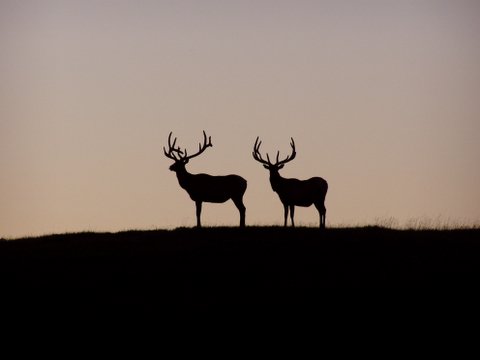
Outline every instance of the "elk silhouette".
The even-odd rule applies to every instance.
[[[293,178],[284,178],[279,174],[279,170],[283,168],[285,164],[293,160],[296,155],[295,144],[292,137],[291,140],[292,153],[283,160],[279,161],[280,152],[277,151],[276,162],[272,163],[267,152],[267,160],[264,160],[259,150],[262,143],[257,136],[252,154],[255,160],[263,164],[264,167],[270,171],[270,181],[273,191],[277,193],[284,207],[284,226],[287,226],[287,221],[289,210],[291,219],[292,226],[294,226],[294,212],[295,206],[310,207],[313,203],[319,212],[320,220],[320,228],[325,228],[326,214],[326,209],[324,203],[328,187],[327,181],[319,177],[313,177],[307,180],[301,180]]]
[[[176,173],[178,181],[181,187],[186,190],[190,197],[196,203],[196,209],[197,227],[201,227],[201,218],[202,202],[222,203],[232,199],[240,214],[240,227],[245,227],[245,217],[246,209],[243,203],[243,196],[247,187],[247,181],[243,178],[237,175],[215,176],[204,174],[192,174],[187,171],[185,167],[189,160],[203,153],[208,147],[212,147],[211,138],[206,135],[205,131],[203,131],[203,144],[199,142],[199,148],[198,152],[192,155],[187,156],[187,150],[182,151],[179,147],[175,148],[177,137],[171,143],[172,131],[168,137],[168,151],[163,147],[165,156],[170,159],[174,160],[174,163],[168,168]]]

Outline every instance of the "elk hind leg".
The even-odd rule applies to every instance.
[[[196,201],[196,213],[197,223],[197,227],[201,227],[201,222],[200,217],[201,219],[202,202],[200,201]]]
[[[323,229],[325,228],[326,218],[326,208],[324,205],[324,203],[315,203],[315,207],[316,207],[319,213],[320,221],[320,228]]]
[[[237,208],[238,208],[240,215],[240,227],[245,227],[246,208],[243,202],[243,198],[241,197],[237,198],[232,198],[232,200]]]

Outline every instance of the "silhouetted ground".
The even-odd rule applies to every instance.
[[[313,228],[248,227],[244,229],[232,228],[179,229],[171,231],[135,231],[116,233],[80,233],[0,241],[0,276],[2,291],[1,298],[3,313],[41,314],[48,316],[107,314],[122,316],[136,314],[162,316],[216,312],[256,312],[269,311],[280,315],[316,311],[323,313],[370,311],[413,309],[429,306],[428,302],[446,303],[445,298],[453,296],[470,302],[480,283],[480,230],[420,231],[401,231],[374,227],[318,230]]]

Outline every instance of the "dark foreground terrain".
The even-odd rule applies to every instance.
[[[64,314],[137,313],[161,316],[177,312],[184,314],[215,310],[260,311],[266,309],[280,313],[317,310],[324,312],[341,308],[372,310],[378,304],[402,307],[404,303],[419,304],[424,294],[436,294],[427,301],[447,303],[446,296],[470,301],[480,286],[480,230],[420,231],[401,231],[374,227],[320,230],[311,228],[249,227],[245,229],[229,228],[179,229],[171,231],[133,231],[117,233],[80,233],[0,241],[1,304],[3,313],[27,312],[59,315]]]

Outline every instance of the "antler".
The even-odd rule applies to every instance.
[[[257,137],[254,145],[254,149],[252,153],[254,159],[259,162],[265,165],[269,166],[273,165],[270,161],[270,160],[267,153],[267,159],[269,160],[264,160],[262,157],[261,153],[259,151],[260,146],[262,142],[260,140],[259,142],[259,137]]]
[[[184,160],[188,160],[199,155],[205,151],[207,147],[212,147],[211,140],[211,136],[208,137],[208,144],[207,141],[207,136],[204,130],[203,133],[204,137],[203,146],[202,143],[199,143],[199,148],[198,152],[192,155],[188,156],[187,155],[187,151],[185,148],[185,155],[181,158]]]
[[[176,136],[175,138],[172,145],[171,140],[172,133],[171,131],[168,137],[168,153],[164,146],[163,148],[165,156],[175,161],[179,161],[182,159],[182,155],[183,153],[180,149],[180,147],[176,148],[175,149],[175,145],[177,140]],[[179,156],[179,158],[176,157],[174,153],[177,153]]]
[[[291,142],[290,144],[292,148],[292,152],[291,155],[287,156],[284,160],[280,161],[279,160],[279,156],[280,152],[278,150],[277,154],[276,163],[275,165],[283,165],[289,162],[295,158],[296,156],[295,144],[293,138],[291,138]]]
[[[278,150],[276,158],[276,163],[274,164],[271,162],[268,153],[266,154],[267,158],[267,160],[263,159],[261,154],[259,151],[260,146],[262,142],[260,141],[258,136],[257,138],[254,145],[254,150],[252,153],[254,159],[259,162],[265,165],[270,166],[278,166],[283,165],[292,160],[295,158],[296,154],[295,148],[295,144],[293,138],[291,138],[291,142],[290,144],[292,148],[292,154],[288,156],[283,160],[279,160],[280,153]]]
[[[208,137],[208,143],[207,140],[207,136],[204,130],[203,132],[204,139],[203,144],[199,142],[199,148],[198,152],[192,155],[188,156],[186,148],[184,151],[180,151],[180,147],[175,148],[177,138],[175,138],[172,145],[171,140],[172,132],[170,132],[168,139],[168,144],[169,148],[168,153],[164,146],[164,152],[167,157],[175,161],[181,161],[186,162],[190,159],[199,155],[205,151],[207,147],[212,147],[211,136]],[[175,154],[175,152],[178,156],[178,159]]]

